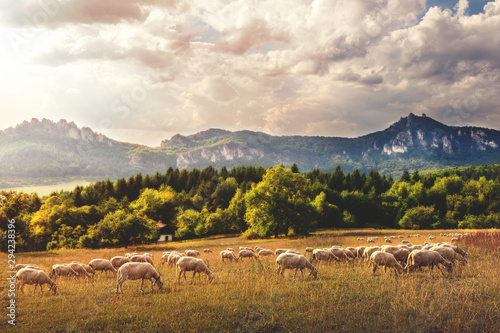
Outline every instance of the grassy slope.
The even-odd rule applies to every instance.
[[[110,275],[97,277],[92,283],[61,279],[57,296],[46,292],[42,298],[39,291],[32,297],[32,285],[25,288],[26,295],[17,295],[17,330],[29,332],[57,331],[64,332],[92,331],[113,332],[257,332],[319,332],[334,331],[357,332],[453,332],[500,331],[500,268],[498,247],[494,249],[462,244],[469,254],[469,265],[457,268],[452,274],[442,275],[437,269],[429,276],[427,270],[397,277],[392,272],[379,270],[375,277],[365,264],[319,264],[319,277],[316,281],[310,277],[293,279],[290,271],[285,272],[285,279],[275,277],[274,257],[236,263],[222,263],[218,255],[219,251],[229,246],[236,248],[241,245],[258,245],[273,249],[284,247],[296,248],[303,252],[306,246],[321,247],[337,244],[344,246],[367,245],[355,239],[360,235],[344,236],[342,232],[320,232],[309,238],[297,240],[279,240],[249,241],[239,238],[223,238],[159,245],[136,249],[109,249],[90,251],[65,251],[17,254],[17,263],[35,263],[47,272],[54,263],[68,263],[75,259],[85,262],[97,257],[108,258],[135,250],[152,252],[159,271],[166,283],[162,291],[151,294],[149,282],[145,282],[145,294],[139,292],[139,281],[126,281],[123,295],[115,295],[116,280]],[[214,253],[201,255],[216,276],[215,283],[208,284],[205,276],[195,279],[193,284],[176,284],[175,268],[159,265],[161,252],[166,249],[184,250],[189,248],[201,250],[210,247]],[[414,233],[409,231],[385,231],[383,235]],[[426,241],[425,237],[410,239],[414,244]],[[448,237],[438,237],[435,241],[449,241]],[[378,230],[368,233],[382,235]],[[7,326],[5,319],[0,326]],[[378,245],[386,244],[380,240]],[[6,279],[3,271],[1,278]]]

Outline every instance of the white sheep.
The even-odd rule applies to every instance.
[[[253,252],[255,252],[254,249],[253,249],[250,247],[241,247],[240,245],[239,249],[240,251],[243,250],[247,250]]]
[[[298,270],[300,269],[303,278],[303,269],[308,268],[310,271],[309,275],[313,275],[315,279],[317,276],[318,270],[309,262],[305,256],[291,253],[281,253],[276,259],[277,275],[281,274],[284,278],[284,271],[287,269],[295,269],[294,278],[296,275]]]
[[[176,273],[178,277],[178,282],[180,285],[180,280],[182,273],[184,273],[184,277],[187,283],[186,274],[187,271],[193,271],[193,278],[191,281],[191,284],[197,272],[201,279],[201,272],[205,273],[208,277],[208,281],[210,282],[214,279],[214,275],[205,264],[202,259],[199,259],[191,257],[182,257],[177,261],[176,268]]]
[[[142,279],[140,289],[142,291],[144,290],[142,289],[144,280],[146,279],[151,281],[151,291],[153,292],[154,285],[158,285],[159,289],[161,289],[163,285],[163,281],[161,277],[156,270],[151,264],[142,262],[129,262],[121,266],[118,270],[118,272],[116,292],[119,293],[119,289],[123,294],[122,284],[127,280],[135,280]]]
[[[392,268],[394,268],[396,275],[398,272],[402,273],[402,266],[397,262],[395,256],[390,253],[382,251],[376,251],[371,254],[370,259],[370,265],[373,265],[373,274],[375,274],[375,270],[376,272],[378,266],[384,266],[384,271],[386,271],[387,267]]]
[[[286,249],[282,249],[280,248],[275,250],[275,255],[277,256],[281,254],[286,252],[288,250]]]
[[[38,285],[40,285],[40,289],[43,295],[43,291],[42,284],[50,284],[49,292],[52,289],[55,295],[57,291],[57,286],[54,281],[50,279],[45,272],[39,269],[23,268],[16,273],[16,278],[18,282],[16,289],[21,291],[24,295],[24,285],[29,284],[35,284],[34,293]]]
[[[248,250],[240,250],[238,256],[238,260],[241,260],[241,262],[243,258],[251,258],[256,260],[258,259],[257,255],[253,252]]]
[[[294,249],[287,249],[285,253],[290,253],[299,254],[299,255],[301,254],[298,250]]]
[[[131,262],[131,257],[121,256],[116,256],[112,258],[111,257],[110,261],[114,268],[117,269],[126,263]]]
[[[89,279],[91,276],[87,271],[82,263],[77,262],[73,262],[67,265],[76,272],[81,277],[87,276]]]
[[[36,269],[40,270],[40,269],[37,265],[33,264],[16,264],[14,270],[18,271],[23,268],[29,268]]]
[[[373,252],[381,250],[381,248],[377,246],[372,246],[370,247],[366,247],[364,250],[362,257],[363,259],[364,257],[365,261],[368,261],[370,257]]]
[[[313,251],[312,258],[311,262],[318,261],[327,261],[334,260],[339,261],[340,259],[336,256],[329,250],[321,249],[314,249]]]
[[[235,252],[234,251],[234,249],[232,248],[228,248],[230,247],[226,248],[226,250],[231,251]]]
[[[452,244],[443,244],[443,246],[452,248],[456,253],[460,255],[464,258],[467,258],[468,256],[468,255],[463,249],[456,245]]]
[[[452,264],[456,261],[458,260],[458,255],[452,248],[444,246],[436,246],[432,248],[429,250],[438,252],[444,259],[452,263]],[[467,259],[463,258],[464,261],[467,262]]]
[[[98,271],[104,272],[103,271],[109,272],[108,271],[112,272],[115,277],[116,277],[117,271],[113,266],[110,261],[106,259],[102,259],[98,258],[99,259],[92,259],[89,263],[89,265],[95,272]]]
[[[130,262],[145,262],[150,264],[154,266],[152,258],[148,256],[144,255],[135,255],[130,257]]]
[[[314,250],[314,248],[310,247],[306,247],[305,252],[313,252]]]
[[[222,250],[220,253],[220,255],[223,263],[226,258],[232,262],[233,260],[238,261],[238,259],[233,251],[226,250]]]
[[[452,264],[444,259],[439,253],[435,251],[425,250],[416,250],[411,252],[408,258],[406,269],[409,272],[416,267],[430,266],[431,268],[429,274],[431,274],[434,266],[437,266],[440,271],[444,274],[439,265],[445,266],[448,272],[452,273]]]
[[[258,253],[259,257],[264,256],[274,256],[275,254],[272,250],[268,249],[260,249]]]
[[[329,249],[327,249],[331,252],[342,261],[351,262],[354,260],[350,258],[349,258],[343,248],[333,247]]]
[[[357,249],[353,247],[348,247],[344,249],[347,250],[351,252],[353,256],[353,258],[356,258],[358,256],[357,253]]]
[[[167,261],[167,265],[169,266],[171,265],[175,265],[179,259],[187,256],[183,253],[178,253],[180,254],[175,253],[171,253],[168,257]]]
[[[55,264],[54,266],[53,264],[51,271],[49,275],[50,278],[54,278],[54,280],[61,276],[74,276],[78,277],[80,275],[79,274],[66,264],[61,265],[59,264]]]
[[[407,261],[410,251],[407,249],[395,246],[387,245],[381,247],[381,251],[387,252],[392,254],[398,262],[400,262],[404,265]]]
[[[87,273],[92,274],[93,277],[95,273],[95,270],[90,266],[86,264],[83,264],[84,267],[87,272]]]
[[[186,250],[185,253],[187,256],[194,257],[200,256],[200,255],[199,251],[195,250]]]
[[[357,256],[358,258],[362,258],[364,251],[366,248],[366,246],[358,246],[360,247],[356,247]]]
[[[203,249],[203,252],[206,253],[212,253],[212,250],[208,249]]]

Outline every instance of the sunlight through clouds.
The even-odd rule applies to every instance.
[[[226,1],[199,2],[183,0],[115,0],[111,1],[55,0],[21,0],[9,5],[0,3],[0,65],[4,70],[0,82],[1,106],[11,115],[1,119],[1,127],[5,128],[33,117],[55,119],[64,118],[92,128],[115,139],[155,146],[176,133],[189,134],[213,127],[233,130],[246,129],[278,134],[341,136],[354,137],[385,128],[387,124],[411,112],[424,113],[444,123],[448,119],[472,125],[500,128],[498,91],[500,76],[500,0],[484,2],[484,9],[469,1],[383,0],[371,3],[362,0]]]

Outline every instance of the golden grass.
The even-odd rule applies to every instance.
[[[286,270],[284,279],[276,277],[274,258],[262,258],[258,261],[246,260],[238,263],[222,263],[217,252],[227,247],[260,245],[266,248],[296,248],[303,252],[306,246],[323,247],[335,244],[354,247],[367,244],[356,239],[372,235],[379,235],[378,245],[385,244],[382,235],[414,234],[409,231],[366,231],[321,231],[307,238],[248,241],[239,237],[206,239],[197,241],[172,243],[135,248],[92,250],[67,250],[39,253],[17,253],[17,263],[35,263],[47,272],[53,264],[70,262],[76,260],[87,262],[94,258],[108,258],[134,251],[153,253],[155,264],[166,283],[162,290],[151,293],[149,281],[144,283],[144,294],[139,289],[140,281],[126,281],[123,294],[116,295],[116,279],[109,275],[98,276],[91,282],[61,278],[57,295],[48,292],[46,285],[43,297],[38,290],[33,297],[33,286],[25,286],[25,295],[18,294],[16,300],[16,330],[22,332],[333,332],[500,332],[500,265],[499,250],[472,245],[461,245],[469,254],[469,265],[457,266],[452,274],[441,274],[437,269],[430,275],[427,269],[397,276],[391,271],[378,270],[374,277],[371,268],[360,262],[351,265],[320,263],[318,280],[309,276],[293,278],[293,272]],[[206,276],[196,277],[191,285],[183,280],[178,285],[174,268],[159,265],[162,250],[181,250],[210,248],[214,253],[201,255],[217,278],[209,285]],[[414,244],[426,242],[429,231],[420,230],[421,238],[408,239]],[[439,237],[440,231],[430,231],[437,236],[436,241],[450,241],[449,237]],[[8,327],[5,315],[0,329]],[[3,292],[4,305],[9,300]],[[188,273],[188,282],[192,275]]]

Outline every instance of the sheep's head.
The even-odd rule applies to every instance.
[[[52,290],[54,293],[55,295],[57,291],[57,285],[54,283],[53,283],[48,290],[48,291]]]
[[[213,273],[210,272],[208,275],[208,281],[209,283],[213,281],[215,277]]]
[[[451,273],[452,273],[452,264],[448,262],[445,262],[445,266],[448,272]]]
[[[316,280],[318,272],[318,271],[315,267],[309,274],[309,275],[313,275]]]
[[[157,280],[156,278],[156,280],[154,284],[159,286],[157,287],[160,289],[162,289],[164,283],[162,278],[161,277],[160,275]]]

